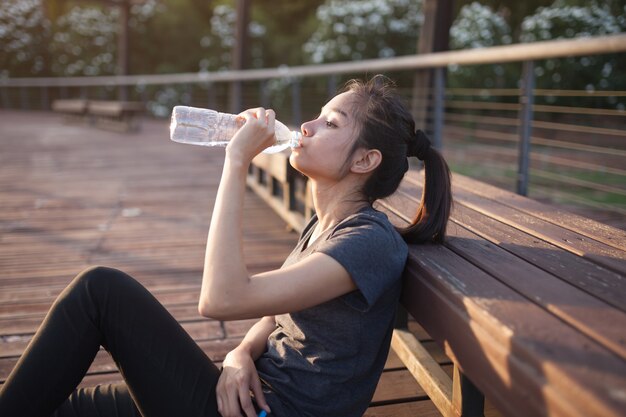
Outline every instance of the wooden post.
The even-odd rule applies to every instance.
[[[417,53],[422,54],[448,50],[449,36],[449,32],[452,22],[453,0],[425,0],[423,4],[423,11],[424,19],[418,40]],[[426,127],[428,118],[428,109],[432,100],[430,93],[432,82],[431,70],[419,70],[415,73],[412,100],[412,108],[417,128],[427,131]]]
[[[237,15],[236,20],[235,46],[232,57],[232,70],[238,70],[246,68],[249,46],[248,36],[249,14],[250,8],[250,0],[236,0],[236,11]],[[233,81],[230,86],[230,109],[231,113],[238,113],[242,110],[242,85],[241,81]]]
[[[119,21],[118,47],[117,56],[117,75],[129,75],[129,50],[128,46],[129,40],[129,23],[130,6],[128,1],[123,1],[118,4],[120,14]],[[124,85],[120,85],[118,89],[118,99],[122,101],[127,100],[128,93],[127,90],[128,87]]]
[[[461,417],[484,417],[484,396],[480,390],[462,373],[455,363],[453,370],[452,391],[452,406],[456,414]]]
[[[412,109],[415,119],[417,128],[425,130],[428,101],[428,89],[430,85],[430,70],[418,70],[414,77],[414,82],[412,98]],[[437,0],[425,0],[423,3],[423,12],[424,20],[420,31],[417,48],[417,54],[423,54],[431,53],[433,49],[437,7]]]

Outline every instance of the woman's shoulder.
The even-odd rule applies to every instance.
[[[365,227],[369,227],[373,229],[382,229],[386,232],[396,234],[401,237],[389,220],[386,214],[379,211],[370,206],[368,206],[349,216],[341,222],[335,227],[335,231],[346,228],[350,228],[362,226]]]
[[[367,207],[354,214],[351,215],[337,225],[328,236],[329,241],[338,236],[356,238],[368,241],[371,246],[384,247],[394,250],[406,248],[406,243],[400,234],[388,219],[387,215],[371,207]]]

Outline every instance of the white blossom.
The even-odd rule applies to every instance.
[[[318,8],[316,14],[319,24],[317,29],[303,46],[303,50],[311,62],[315,63],[403,55],[415,53],[419,30],[423,21],[422,0],[328,0]]]

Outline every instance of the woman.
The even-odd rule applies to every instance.
[[[222,320],[264,317],[252,327],[238,347],[226,355],[221,372],[166,311],[141,285],[120,271],[99,267],[82,272],[58,298],[42,325],[1,390],[0,416],[90,415],[150,416],[254,416],[262,409],[274,416],[361,416],[369,404],[387,356],[408,242],[442,242],[451,204],[450,181],[447,164],[420,131],[416,132],[412,117],[382,75],[366,83],[354,81],[322,108],[319,117],[303,124],[301,146],[291,151],[290,164],[311,180],[316,215],[305,228],[296,247],[280,269],[251,276],[246,269],[242,253],[241,223],[246,174],[252,158],[273,142],[274,112],[258,108],[240,114],[247,121],[227,146],[224,167],[209,231],[199,307],[200,314]],[[413,225],[397,232],[384,215],[371,207],[374,201],[394,193],[408,168],[407,156],[417,156],[425,165],[424,195]],[[112,355],[126,383],[74,391],[102,344]]]

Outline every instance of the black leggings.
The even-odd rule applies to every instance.
[[[79,274],[57,299],[37,333],[0,391],[0,417],[51,416],[168,416],[218,416],[215,392],[219,370],[159,302],[140,284],[129,276],[115,269],[96,267]],[[76,389],[92,362],[101,345],[110,353],[124,378],[125,384],[104,385],[94,388]]]

